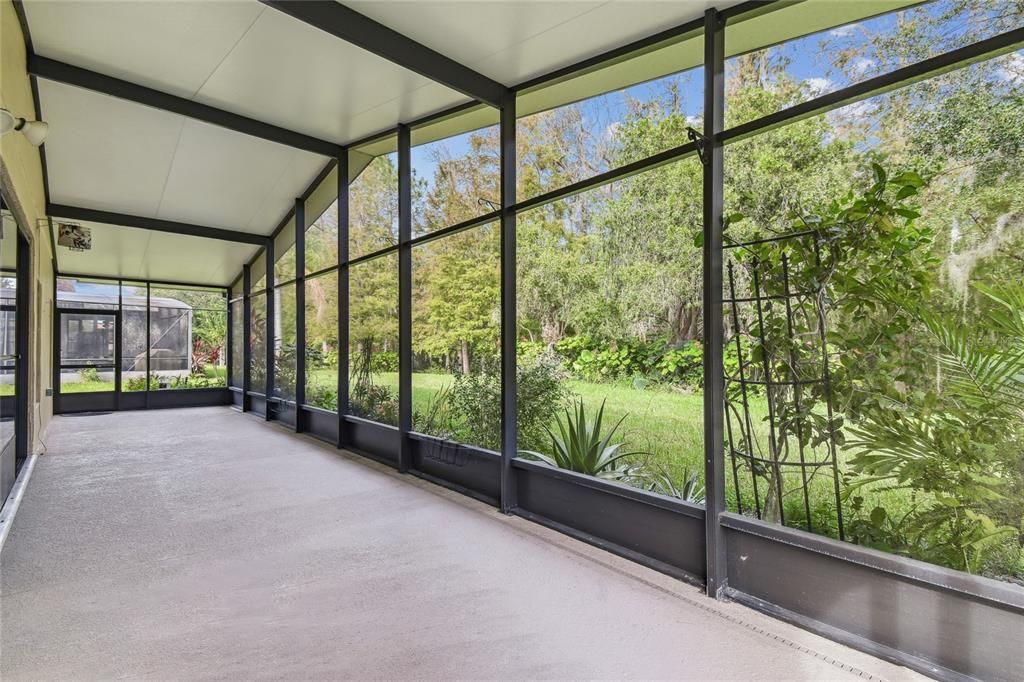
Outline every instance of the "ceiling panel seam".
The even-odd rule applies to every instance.
[[[171,157],[161,190],[160,197],[157,204],[156,212],[156,216],[160,216],[162,212],[164,200],[167,188],[178,154],[180,147],[185,124],[184,116],[180,118],[179,124],[179,128],[174,150]]]
[[[249,25],[232,45],[224,54],[191,95],[191,99],[195,99],[210,80],[223,65],[228,58],[234,53],[238,46],[248,35],[261,17],[265,13],[267,8],[265,6],[261,6],[259,11]]]

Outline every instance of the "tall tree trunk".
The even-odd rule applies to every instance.
[[[462,371],[464,375],[470,375],[470,348],[467,341],[463,340],[461,343],[460,352],[462,367]]]
[[[671,316],[672,337],[670,341],[671,345],[679,345],[685,342],[700,338],[701,309],[684,303],[679,303]]]
[[[552,346],[562,339],[563,331],[563,326],[559,321],[550,317],[548,317],[542,321],[542,327],[541,332],[543,341],[549,346]]]

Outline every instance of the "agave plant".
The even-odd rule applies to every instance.
[[[564,409],[564,418],[556,417],[557,433],[550,428],[546,428],[552,446],[550,454],[527,450],[520,451],[520,453],[540,460],[552,466],[606,479],[619,479],[636,477],[636,472],[624,463],[627,458],[645,454],[638,451],[623,451],[624,443],[611,443],[626,414],[607,433],[602,435],[605,401],[603,401],[593,420],[589,420],[584,402],[581,398],[571,408]]]
[[[686,468],[681,479],[675,479],[667,472],[663,470],[650,482],[648,489],[686,501],[697,504],[704,504],[706,500],[705,489],[699,480],[697,472],[691,472]]]

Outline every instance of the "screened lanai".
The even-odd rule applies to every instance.
[[[269,637],[251,604],[275,604],[279,585],[317,584],[328,601],[361,589],[377,636],[403,632],[404,645],[320,659],[307,644],[301,661],[257,656],[271,676],[417,676],[403,658],[442,644],[416,632],[453,617],[459,643],[490,608],[514,623],[523,658],[491,642],[495,676],[750,678],[757,665],[727,656],[726,638],[766,628],[814,663],[753,643],[780,677],[815,679],[842,671],[878,677],[1007,680],[1024,678],[1024,413],[1023,192],[1024,8],[1009,0],[698,2],[338,2],[328,1],[136,2],[16,0],[4,9],[5,81],[24,80],[24,97],[3,96],[13,116],[48,123],[39,151],[4,146],[3,328],[0,415],[12,425],[3,477],[6,576],[54,558],[37,539],[80,505],[99,517],[120,494],[148,506],[134,525],[112,520],[141,558],[113,571],[120,581],[161,581],[156,538],[219,529],[198,551],[233,595],[222,627],[182,581],[136,595],[158,611],[179,594],[202,613],[200,631],[171,634],[173,650],[218,632],[195,674],[246,675],[231,636]],[[535,638],[589,622],[598,638],[612,612],[559,624],[557,600],[531,620],[528,576],[553,571],[548,595],[572,590],[571,574],[597,596],[607,568],[614,602],[624,609],[634,582],[685,595],[681,619],[710,617],[706,661],[690,673],[609,623],[608,640],[631,642],[637,654],[556,657]],[[161,627],[182,628],[184,620],[156,618],[138,657],[117,646],[117,665],[21,655],[7,672],[17,676],[166,676],[171,656],[155,655]],[[17,597],[46,588],[18,576],[4,583],[25,620],[5,610],[6,645],[31,648],[61,608]],[[348,643],[356,630],[315,608],[316,596],[297,587],[311,618],[281,610],[288,637],[326,625]],[[259,544],[276,540],[231,512],[234,495],[247,515],[265,498],[291,551],[263,556]],[[409,581],[426,601],[403,627],[392,618],[400,602],[363,582],[377,571],[389,585]],[[443,664],[435,649],[420,672],[427,677],[484,676],[485,662],[464,652]],[[671,607],[644,593],[653,620],[628,621],[666,643],[695,633],[671,625]],[[73,541],[67,562],[88,574],[93,551],[116,555],[116,541]],[[596,572],[535,554],[537,539],[604,567]],[[18,188],[21,170],[37,152],[41,187],[35,200]],[[421,516],[430,520],[422,544],[398,543]],[[51,575],[79,610],[79,578]],[[272,563],[235,584],[245,556]],[[420,570],[438,574],[438,586],[407,576]],[[69,634],[68,646],[88,646],[85,629]],[[24,143],[25,121],[2,138]],[[285,501],[307,506],[308,527]],[[473,582],[497,569],[517,577]],[[63,476],[81,498],[59,492]],[[325,556],[345,567],[320,571]]]

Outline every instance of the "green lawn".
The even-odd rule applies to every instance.
[[[618,440],[625,441],[630,449],[648,452],[648,469],[662,470],[679,484],[687,474],[697,473],[703,481],[703,395],[656,387],[638,389],[629,385],[569,380],[566,386],[594,411],[605,400],[605,424],[613,424],[623,418]],[[834,519],[835,501],[831,467],[822,467],[808,475],[812,515],[816,513],[822,517],[814,522],[818,531],[826,519]],[[434,395],[452,382],[451,375],[416,372],[413,376],[413,410],[423,412]],[[784,502],[788,525],[798,525],[805,515],[801,492],[803,483],[799,469],[794,467],[785,473],[784,487],[788,492]],[[907,509],[911,503],[903,491],[866,488],[858,492],[865,497],[867,509],[880,503],[892,512]],[[762,446],[767,450],[767,403],[763,397],[750,398],[753,427]],[[745,510],[753,507],[754,491],[750,474],[741,467],[737,476]],[[730,507],[735,509],[736,494],[731,459],[726,458],[726,492]],[[374,376],[374,381],[397,391],[398,373],[385,373]],[[823,459],[827,453],[820,448],[816,452],[808,448],[805,452],[808,461]],[[790,461],[798,461],[798,446],[792,438]],[[322,379],[333,384],[333,371],[324,370]],[[760,500],[764,500],[765,484],[761,481],[759,491]],[[841,450],[838,455],[841,468],[845,457]]]
[[[59,392],[67,394],[78,393],[111,392],[115,390],[115,381],[91,380],[79,380],[62,383]],[[205,374],[209,379],[221,379],[220,385],[227,386],[227,367],[213,366],[207,366]],[[129,380],[125,379],[122,384],[122,392],[144,391],[144,381],[137,381],[140,387],[136,389],[129,389]],[[0,395],[13,395],[14,391],[13,385],[0,385]]]
[[[76,393],[85,393],[110,391],[114,391],[114,381],[75,381],[64,383],[60,386],[60,392],[65,394]]]
[[[604,399],[606,423],[612,424],[625,417],[618,434],[634,449],[650,453],[651,460],[678,479],[687,471],[703,471],[703,398],[701,394],[684,393],[659,389],[640,390],[619,384],[602,384],[571,380],[566,383],[572,392],[582,398],[589,408],[597,409]],[[412,381],[414,411],[424,412],[433,396],[452,382],[451,375],[428,373],[414,373]],[[398,373],[385,373],[374,376],[374,382],[398,391]]]

